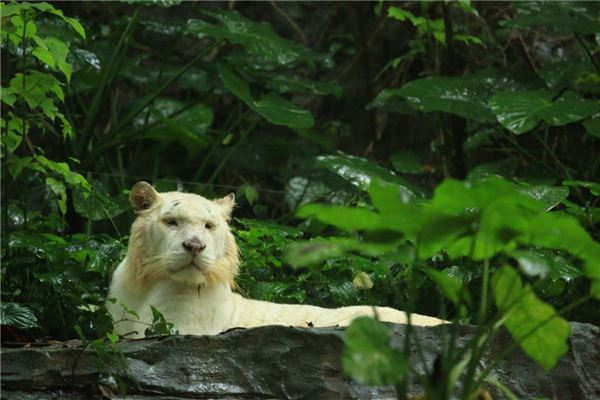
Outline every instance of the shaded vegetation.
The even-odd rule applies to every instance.
[[[429,366],[429,398],[447,398],[463,375],[463,398],[468,398],[486,378],[487,371],[476,372],[477,362],[494,332],[503,324],[529,356],[548,369],[565,353],[569,319],[599,324],[600,273],[598,151],[600,132],[599,4],[591,2],[441,3],[235,3],[163,3],[2,3],[2,322],[5,340],[88,337],[117,341],[103,305],[111,269],[123,258],[131,216],[127,199],[128,190],[138,179],[152,182],[158,190],[185,190],[211,197],[236,191],[239,206],[233,224],[242,253],[240,290],[253,298],[331,306],[358,304],[384,305],[479,325],[478,338],[467,349],[454,349],[450,341],[436,366]],[[401,349],[390,349],[384,324],[362,319],[348,330],[344,367],[360,382],[395,385],[400,397],[406,394],[405,375],[411,373]],[[158,312],[156,317],[160,333],[171,330]]]

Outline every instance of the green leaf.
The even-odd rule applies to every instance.
[[[259,193],[256,187],[250,184],[244,183],[238,189],[236,195],[236,197],[241,197],[243,196],[247,200],[250,205],[254,204],[259,197]]]
[[[32,52],[32,56],[33,55],[52,69],[56,68],[56,63],[52,54],[47,48],[37,46],[39,47],[34,48]]]
[[[332,83],[319,82],[301,78],[297,76],[277,75],[269,76],[266,83],[267,87],[281,93],[309,93],[323,96],[328,95],[332,95],[337,98],[341,97],[343,93],[343,87],[340,85]]]
[[[32,3],[31,6],[43,12],[48,12],[59,17],[69,24],[84,40],[86,37],[85,31],[82,25],[74,18],[65,16],[61,10],[56,9],[51,5],[45,2],[41,2],[37,3]]]
[[[582,271],[568,260],[557,252],[551,250],[535,248],[530,248],[526,250],[517,250],[510,253],[518,262],[521,269],[526,275],[531,276],[549,277],[554,280],[559,279],[568,282],[583,275]]]
[[[341,256],[350,252],[358,252],[370,256],[377,256],[394,250],[397,246],[397,241],[391,241],[387,242],[381,241],[359,241],[358,239],[346,237],[331,237],[329,238],[318,238],[308,241],[297,241],[289,244],[286,249],[286,253],[285,257],[287,262],[294,267],[303,267],[317,264],[326,260]]]
[[[200,152],[211,144],[212,139],[207,133],[213,122],[214,115],[211,107],[204,104],[198,104],[190,107],[188,104],[169,98],[158,98],[150,109],[150,118],[148,118],[148,123],[161,123],[156,127],[149,130],[138,136],[141,138],[150,138],[156,141],[165,147],[173,143],[180,143],[185,150],[190,160],[196,157]],[[143,124],[143,118],[139,117],[135,122],[142,130]],[[173,118],[168,116],[176,114]]]
[[[60,210],[63,215],[65,215],[67,210],[67,206],[66,201],[67,199],[66,188],[63,182],[55,179],[51,177],[46,177],[46,183],[57,197],[57,201]]]
[[[292,66],[302,62],[312,65],[319,57],[307,48],[297,43],[281,37],[275,33],[270,24],[263,22],[255,22],[246,18],[234,10],[203,10],[203,13],[214,18],[218,24],[212,24],[203,20],[193,19],[188,20],[183,32],[201,38],[207,36],[226,40],[232,43],[241,45],[262,64],[271,64],[285,66]]]
[[[250,91],[249,83],[239,75],[235,73],[228,67],[224,64],[218,62],[217,67],[219,77],[226,88],[228,90],[250,107],[253,108],[254,99]]]
[[[106,189],[97,181],[92,182],[92,190],[86,195],[80,191],[73,191],[73,204],[76,212],[86,218],[95,221],[113,218],[129,210],[130,206],[127,196],[123,194],[111,197],[107,194]]]
[[[585,74],[595,73],[594,66],[587,60],[576,61],[578,60],[569,59],[569,60],[562,61],[550,64],[545,66],[538,71],[538,73],[546,83],[549,88],[554,89],[560,89],[564,87],[574,87],[578,78]]]
[[[110,342],[114,344],[118,342],[119,340],[119,336],[113,331],[109,331],[111,332],[106,332],[106,336],[109,340]]]
[[[423,160],[421,156],[411,151],[406,151],[398,151],[394,153],[390,156],[390,160],[395,170],[400,173],[417,174],[424,172]]]
[[[361,384],[374,385],[390,385],[397,384],[405,380],[408,367],[406,356],[401,352],[390,345],[390,329],[384,324],[374,319],[365,317],[359,317],[350,324],[346,330],[344,337],[344,348],[342,356],[342,364],[344,371]]]
[[[516,134],[522,134],[533,129],[542,121],[554,126],[559,126],[578,121],[592,116],[600,112],[600,103],[580,99],[572,92],[567,92],[556,101],[552,100],[553,93],[549,91],[539,90],[536,91],[502,92],[493,96],[490,101],[490,105],[500,123],[506,128]]]
[[[279,125],[287,126],[291,128],[311,128],[314,124],[314,119],[310,112],[299,107],[275,93],[271,92],[264,95],[258,100],[253,100],[253,109],[264,117],[270,122]]]
[[[297,106],[285,99],[274,93],[269,93],[262,96],[259,100],[255,100],[251,93],[249,83],[239,75],[235,73],[223,64],[218,64],[217,69],[221,80],[224,86],[253,110],[264,117],[270,122],[279,125],[287,126],[291,128],[310,128],[315,124],[311,113]]]
[[[399,89],[386,89],[377,97],[384,96],[389,98],[393,96],[400,96],[404,98],[414,107],[424,112],[440,111],[453,114],[480,122],[485,122],[493,120],[493,115],[488,105],[487,101],[491,94],[490,89],[477,79],[469,78],[433,77],[409,82]]]
[[[568,345],[567,341],[571,331],[569,323],[558,316],[552,307],[538,299],[530,287],[522,283],[518,274],[511,267],[503,267],[495,273],[492,282],[495,302],[500,312],[504,313],[504,324],[520,347],[535,361],[547,370],[551,369],[568,350]]]
[[[341,229],[350,231],[363,230],[371,230],[384,229],[386,226],[380,219],[379,215],[372,211],[364,209],[339,206],[315,204],[308,204],[299,208],[296,212],[297,218],[315,218],[324,223],[337,227]]]
[[[74,188],[81,190],[85,194],[89,193],[91,189],[89,182],[84,177],[78,173],[71,171],[69,165],[63,162],[58,162],[52,161],[43,156],[39,155],[34,158],[38,165],[42,167],[44,172],[53,172],[62,177],[67,184]]]
[[[595,117],[587,120],[583,122],[583,124],[587,132],[591,135],[597,138],[600,138],[600,117],[596,116]]]
[[[321,156],[317,157],[317,164],[337,174],[362,190],[368,190],[372,180],[375,178],[388,183],[396,185],[402,189],[403,195],[407,198],[411,198],[416,197],[420,198],[424,197],[423,192],[414,185],[403,178],[395,174],[394,172],[366,159],[360,157],[349,155],[340,152],[335,155]]]
[[[35,328],[39,326],[38,320],[32,311],[27,307],[21,304],[8,302],[3,301],[0,305],[0,324],[12,326],[21,329],[28,329]]]
[[[491,177],[492,176],[509,178],[513,177],[518,167],[518,159],[511,157],[505,159],[476,166],[470,170],[467,177],[469,181],[473,182]]]
[[[543,204],[543,211],[549,211],[567,199],[569,195],[569,188],[564,186],[557,187],[544,185],[537,185],[533,186],[528,186],[524,187],[519,191]]]
[[[517,17],[511,21],[507,21],[506,25],[512,27],[541,27],[565,33],[594,34],[600,31],[600,11],[598,7],[594,2],[568,1],[538,1],[534,2],[518,2],[514,4],[517,11]]]
[[[596,196],[600,196],[600,183],[594,182],[585,181],[571,180],[566,180],[562,182],[562,184],[568,186],[578,186],[583,187],[589,190],[592,195]]]
[[[456,305],[462,305],[465,301],[470,304],[469,292],[465,289],[463,289],[463,283],[457,278],[448,274],[446,271],[440,271],[430,268],[423,268],[422,270],[427,274],[429,278],[433,280],[441,291],[444,296],[446,297]]]

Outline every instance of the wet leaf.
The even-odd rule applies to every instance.
[[[423,192],[405,179],[397,175],[392,171],[364,158],[345,154],[341,152],[335,155],[320,156],[316,159],[317,164],[337,174],[362,190],[368,190],[369,186],[374,178],[396,185],[402,189],[404,195],[408,198],[419,197],[424,197]]]
[[[263,22],[256,22],[246,18],[234,10],[218,10],[203,10],[203,13],[215,19],[218,24],[212,24],[204,20],[194,19],[188,19],[184,32],[201,38],[207,36],[226,40],[232,43],[241,45],[252,55],[259,59],[261,63],[289,66],[302,62],[312,65],[319,57],[302,45],[281,37],[275,33],[270,24]]]
[[[572,92],[568,92],[556,100],[552,100],[553,92],[539,90],[536,91],[502,92],[493,96],[490,101],[490,105],[500,123],[506,128],[516,134],[522,134],[532,130],[542,121],[554,126],[560,126],[587,118],[600,112],[600,103],[580,99]]]
[[[6,302],[3,301],[0,305],[0,324],[12,326],[21,329],[26,329],[35,328],[39,326],[38,320],[33,312],[27,307],[21,304]]]
[[[223,64],[218,64],[217,68],[221,81],[226,88],[253,110],[264,117],[270,122],[279,125],[287,126],[291,128],[310,128],[315,124],[311,113],[297,106],[275,93],[268,93],[256,100],[251,93],[249,83],[242,76],[235,73]]]
[[[527,285],[522,283],[518,274],[511,267],[503,267],[495,273],[492,282],[494,297],[496,305],[501,312],[505,314],[504,324],[525,353],[547,370],[551,369],[568,350],[567,340],[571,331],[569,323],[558,316],[551,306],[538,299],[531,288]]]
[[[390,329],[384,324],[374,319],[365,317],[359,317],[351,323],[345,331],[344,340],[345,345],[342,356],[342,364],[344,371],[359,383],[379,386],[397,384],[403,381],[408,370],[408,365],[405,355],[390,345],[391,334]]]
[[[595,34],[600,31],[600,10],[594,2],[552,1],[538,1],[536,2],[519,2],[515,3],[517,14],[515,19],[506,22],[506,26],[517,27],[541,27],[566,33]]]

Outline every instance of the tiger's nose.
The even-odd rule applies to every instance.
[[[206,244],[200,240],[197,236],[195,236],[187,240],[182,243],[184,248],[194,257],[204,250],[206,248]]]

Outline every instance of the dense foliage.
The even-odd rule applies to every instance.
[[[476,374],[477,359],[501,324],[532,358],[548,369],[564,354],[570,329],[566,319],[600,324],[597,308],[600,295],[599,184],[600,95],[600,4],[592,2],[503,2],[351,3],[234,3],[183,3],[164,1],[120,3],[2,3],[2,303],[0,315],[5,340],[93,337],[117,341],[103,306],[110,272],[123,256],[132,215],[127,200],[128,189],[138,180],[149,180],[160,190],[187,190],[211,197],[236,191],[238,203],[234,228],[243,259],[239,290],[254,298],[332,306],[359,304],[386,305],[478,325],[478,340],[465,350],[448,346],[436,367],[426,367],[438,381],[424,379],[430,398],[447,398],[464,370],[463,397],[468,398],[486,378],[487,370]],[[410,368],[401,349],[390,349],[386,325],[361,319],[348,330],[344,367],[359,382],[396,385],[401,398]],[[158,329],[158,333],[171,329],[157,312]],[[106,353],[96,340],[98,355]]]

